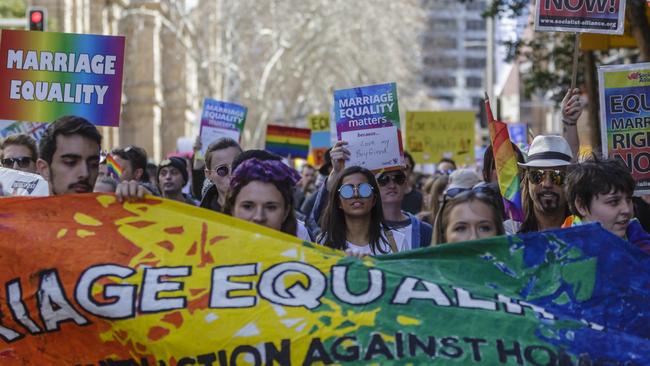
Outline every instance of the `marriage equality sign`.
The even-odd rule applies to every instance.
[[[372,170],[391,169],[402,165],[403,152],[397,96],[396,83],[383,84],[359,87],[334,91],[334,107],[337,135],[338,140],[346,141],[351,154],[350,159],[346,164],[352,166],[357,165]]]
[[[475,160],[474,151],[476,113],[472,111],[406,111],[406,141],[408,150],[413,156],[417,163],[437,163],[443,158],[450,158],[462,164],[473,164]]]
[[[239,142],[246,118],[247,108],[241,105],[206,98],[204,100],[200,126],[201,156],[205,156],[205,152],[211,143],[216,141],[221,138],[226,137]]]
[[[539,31],[553,31],[599,33],[604,34],[623,34],[624,30],[625,10],[625,0],[538,0],[536,4],[535,15],[535,29]]]
[[[650,257],[595,224],[560,230],[446,245],[393,255],[355,259],[315,244],[303,243],[294,237],[211,211],[149,196],[144,202],[118,203],[113,195],[91,194],[40,198],[4,198],[0,234],[0,352],[3,366],[26,365],[140,365],[173,366],[204,365],[425,364],[466,365],[650,365]]]
[[[77,115],[85,118],[94,124],[104,126],[119,126],[122,87],[123,61],[125,38],[121,36],[109,36],[9,30],[2,30],[0,34],[0,111],[0,119],[17,120],[36,122],[51,122],[64,115]]]
[[[650,63],[642,63],[640,64],[604,66],[599,67],[600,115],[601,125],[601,137],[603,149],[608,156],[612,156],[624,162],[630,170],[636,182],[635,195],[650,194]]]

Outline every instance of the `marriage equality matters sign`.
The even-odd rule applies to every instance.
[[[539,31],[553,31],[576,32],[611,34],[624,34],[625,7],[625,0],[538,0],[536,4],[535,19],[535,29]]]
[[[566,229],[437,246],[416,251],[359,260],[315,244],[301,243],[298,238],[214,212],[173,201],[150,197],[141,203],[118,203],[113,195],[89,194],[83,195],[4,199],[0,232],[0,351],[3,366],[58,365],[282,365],[349,364],[542,365],[650,365],[650,257],[595,224]]]
[[[608,156],[612,156],[623,161],[630,170],[636,182],[635,195],[650,194],[650,63],[642,63],[640,64],[605,66],[599,67],[599,76],[601,135],[603,149]]]
[[[406,136],[407,148],[417,163],[437,163],[443,158],[450,158],[461,164],[473,164],[475,160],[474,152],[475,138],[475,127],[476,113],[472,111],[406,111]]]
[[[211,143],[216,141],[221,138],[226,137],[239,142],[241,134],[243,130],[247,113],[247,108],[239,104],[224,102],[207,98],[204,99],[200,130],[200,138],[202,146],[201,151],[201,156],[205,156],[205,152]]]
[[[334,91],[334,110],[336,123],[337,139],[350,143],[347,147],[351,153],[350,160],[345,163],[351,166],[357,165],[372,170],[391,169],[402,165],[403,157],[403,150],[400,127],[400,121],[397,98],[396,83],[383,84],[359,87]]]
[[[313,159],[313,164],[320,166],[324,164],[324,159],[325,153],[330,146],[330,115],[326,113],[324,114],[313,114],[308,116],[308,124],[311,130],[310,147],[310,154]]]
[[[64,115],[78,115],[97,125],[108,126],[119,126],[121,101],[124,45],[125,39],[121,36],[108,36],[28,31],[2,30],[0,36],[0,118],[36,122],[51,122]]]

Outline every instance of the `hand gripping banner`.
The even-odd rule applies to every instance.
[[[15,197],[0,200],[0,365],[215,365],[406,364],[463,365],[650,365],[650,281],[648,256],[593,224],[564,230],[454,244],[381,257],[359,260],[246,222],[181,203],[149,197],[145,202],[119,204],[112,195],[93,194],[42,198]]]

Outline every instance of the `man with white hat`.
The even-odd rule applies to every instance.
[[[524,170],[522,185],[522,197],[524,213],[524,221],[519,229],[521,233],[560,228],[565,218],[569,215],[568,206],[564,191],[564,186],[567,168],[571,163],[574,157],[571,148],[566,140],[562,136],[546,135],[541,135],[534,138],[529,150],[527,162],[519,164]]]

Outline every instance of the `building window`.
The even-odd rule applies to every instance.
[[[445,19],[429,18],[429,29],[432,31],[452,31],[457,30],[458,27],[456,19]]]
[[[485,22],[482,18],[481,20],[468,20],[466,23],[466,30],[471,31],[486,30],[486,26]]]
[[[483,68],[486,66],[486,62],[485,58],[467,58],[465,61],[465,67],[471,69],[476,69]]]
[[[458,68],[460,64],[458,59],[456,57],[434,56],[427,56],[423,58],[423,62],[427,67],[436,68]]]
[[[459,41],[455,38],[449,37],[444,37],[440,38],[436,37],[425,37],[423,43],[424,48],[443,49],[456,49]]]
[[[423,80],[426,85],[430,87],[454,87],[457,85],[455,77],[439,76],[425,76]]]
[[[471,76],[466,78],[466,87],[469,87],[478,88],[482,87],[483,81],[481,77],[480,77]]]

